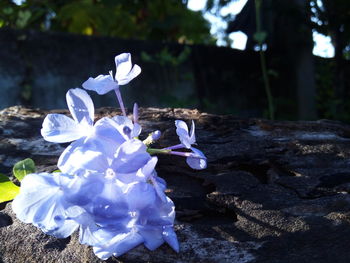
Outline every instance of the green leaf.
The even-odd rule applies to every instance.
[[[61,170],[57,169],[52,172],[53,173],[61,173]]]
[[[26,159],[16,163],[13,168],[13,173],[16,178],[20,181],[28,174],[35,173],[36,171],[35,165],[33,160],[29,158]]]
[[[8,177],[2,174],[0,174],[0,203],[4,202],[9,201],[15,198],[15,196],[19,193],[20,187],[19,187],[12,182],[10,181]]]
[[[16,22],[16,26],[21,29],[25,27],[27,26],[25,25],[27,25],[32,14],[31,13],[29,10],[25,10],[25,11],[20,10],[18,13],[17,21]]]

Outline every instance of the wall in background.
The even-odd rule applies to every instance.
[[[15,31],[7,29],[0,29],[0,109],[13,105],[21,104],[45,109],[66,108],[64,97],[67,90],[71,88],[80,87],[83,82],[91,76],[95,77],[100,74],[108,74],[109,69],[115,71],[114,56],[123,52],[131,52],[133,63],[140,65],[142,69],[141,75],[134,80],[129,85],[121,87],[126,106],[131,109],[133,102],[137,101],[141,107],[151,106],[164,107],[179,107],[198,108],[204,111],[219,113],[231,113],[241,117],[263,117],[267,107],[267,103],[261,76],[259,57],[256,52],[234,50],[229,48],[198,45],[188,46],[145,41],[127,40],[105,37],[92,37],[62,33],[44,33],[32,31]],[[277,111],[283,110],[283,118],[296,119],[297,101],[296,88],[290,84],[290,65],[283,65],[281,56],[267,54],[274,97],[277,105]],[[112,93],[102,96],[91,94],[96,106],[118,106],[115,97]]]

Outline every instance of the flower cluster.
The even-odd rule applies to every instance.
[[[154,154],[171,154],[185,157],[189,166],[195,169],[205,169],[206,159],[202,152],[191,146],[196,143],[195,136],[195,127],[193,121],[190,131],[184,121],[176,120],[176,131],[182,143],[162,149],[149,148],[151,144],[161,137],[160,131],[153,131],[143,142],[138,138],[142,130],[138,120],[138,107],[135,103],[132,119],[127,118],[119,87],[126,84],[138,75],[142,71],[136,64],[132,67],[130,54],[125,53],[115,57],[116,69],[115,77],[111,74],[88,79],[82,86],[86,89],[95,91],[99,94],[104,94],[112,90],[116,93],[123,115],[110,118],[105,117],[94,123],[94,105],[87,92],[79,88],[69,90],[65,96],[72,118],[59,114],[48,114],[44,120],[41,133],[45,140],[58,143],[72,142],[59,157],[58,164],[59,172],[30,174],[22,180],[20,192],[12,203],[12,207],[18,218],[25,223],[31,223],[46,233],[61,238],[68,237],[79,228],[80,243],[92,246],[95,254],[102,259],[106,259],[113,255],[119,256],[138,245],[143,243],[151,251],[166,242],[176,251],[180,250],[173,227],[175,215],[174,202],[165,194],[166,182],[158,176],[155,170],[158,159]],[[181,148],[189,150],[181,151],[173,151]]]

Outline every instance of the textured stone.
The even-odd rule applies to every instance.
[[[177,213],[175,229],[180,240],[180,253],[176,254],[166,244],[152,252],[140,246],[118,258],[111,258],[106,262],[245,262],[286,262],[297,263],[348,262],[350,258],[350,161],[350,125],[322,120],[314,122],[297,122],[271,121],[256,119],[238,119],[231,116],[218,116],[185,109],[173,109],[141,108],[140,117],[144,135],[157,128],[164,133],[157,146],[164,147],[178,143],[174,127],[174,119],[195,120],[197,129],[197,142],[208,158],[208,169],[201,171],[194,171],[187,167],[184,159],[172,156],[160,156],[157,171],[168,183],[167,194],[175,201]],[[93,255],[91,248],[78,243],[77,234],[67,239],[57,239],[46,235],[31,225],[22,223],[15,218],[9,202],[0,213],[0,260],[6,263],[29,262],[103,262]],[[40,129],[43,118],[48,112],[12,106],[0,112],[0,171],[10,176],[11,168],[16,161],[30,157],[36,162],[40,171],[53,171],[60,153],[67,144],[61,145],[45,142],[40,136]],[[121,113],[112,108],[102,108],[96,111],[96,117],[111,116]]]

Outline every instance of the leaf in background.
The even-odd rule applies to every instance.
[[[25,10],[25,11],[20,10],[18,13],[18,17],[16,22],[16,26],[20,29],[25,28],[27,25],[32,14],[31,13],[29,10]]]
[[[4,202],[9,201],[15,198],[15,196],[19,193],[20,187],[19,187],[12,182],[10,181],[8,177],[2,174],[0,174],[0,203]]]
[[[28,174],[35,173],[36,171],[35,165],[33,160],[29,158],[26,159],[16,163],[13,168],[13,175],[20,181]]]

